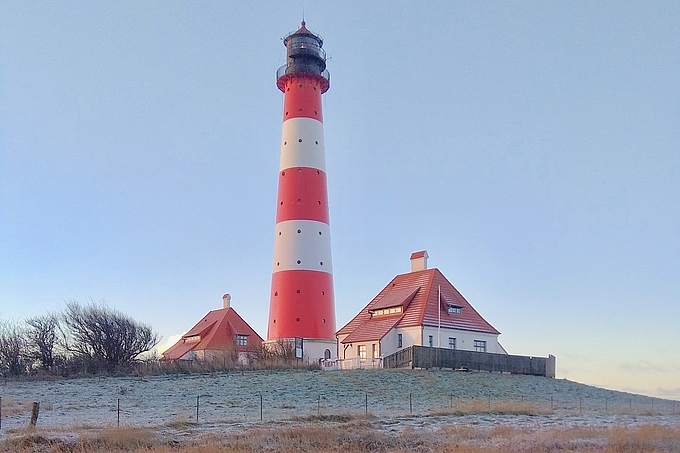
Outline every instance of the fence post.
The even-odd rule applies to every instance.
[[[366,392],[365,397],[365,414],[368,415],[368,395]]]
[[[31,428],[35,428],[37,423],[37,421],[39,414],[40,403],[38,402],[33,402],[30,420],[29,421],[29,427]]]
[[[551,398],[551,410],[554,410],[554,400],[553,402],[554,397],[552,395]]]
[[[451,393],[450,396],[450,407],[452,410],[453,406],[453,393]]]
[[[629,410],[632,414],[632,398],[629,398]]]
[[[196,401],[196,423],[198,423],[199,419],[199,409],[200,395],[198,395]]]
[[[608,397],[605,397],[605,412],[608,413]]]
[[[320,395],[318,396],[317,405],[317,416],[320,417]]]
[[[263,421],[263,396],[261,392],[260,395],[260,420]]]
[[[118,398],[117,401],[117,427],[120,427],[120,398]]]
[[[409,393],[409,410],[412,415],[412,393]]]
[[[579,400],[579,411],[582,416],[582,398],[580,395]]]

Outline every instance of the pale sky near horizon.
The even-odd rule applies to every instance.
[[[409,253],[426,248],[430,267],[437,267],[501,334],[500,341],[511,354],[557,356],[557,377],[609,388],[680,400],[680,4],[672,1],[528,2],[274,2],[84,2],[0,2],[0,319],[18,320],[63,308],[65,300],[100,301],[154,327],[166,340],[191,328],[208,310],[220,308],[222,293],[231,293],[233,307],[265,338],[273,245],[282,97],[275,85],[275,71],[285,60],[281,37],[299,27],[303,7],[308,28],[324,36],[332,85],[323,102],[338,329],[347,322],[397,274],[409,271]]]

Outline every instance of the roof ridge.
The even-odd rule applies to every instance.
[[[427,308],[434,278],[435,272],[439,272],[437,268],[431,268],[433,269],[428,269],[420,272],[429,272],[428,279],[426,283],[425,302],[423,307],[419,314],[419,324],[422,325]]]

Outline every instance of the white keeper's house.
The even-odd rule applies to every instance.
[[[483,318],[437,268],[427,269],[428,256],[426,250],[411,254],[411,272],[397,276],[365,307],[348,323],[336,332],[339,359],[355,359],[363,367],[380,366],[380,359],[401,349],[414,345],[493,353],[508,354],[498,341],[499,332]]]

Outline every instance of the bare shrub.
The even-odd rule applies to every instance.
[[[47,314],[45,315],[33,317],[26,320],[26,335],[28,354],[30,358],[40,366],[43,370],[50,370],[54,365],[55,357],[54,357],[57,344],[59,321],[58,316],[53,314]]]
[[[67,303],[62,319],[65,327],[65,348],[77,358],[84,359],[85,363],[89,361],[104,368],[107,372],[112,373],[121,367],[129,367],[139,355],[152,349],[157,345],[160,339],[150,326],[140,323],[125,315],[108,307],[104,303],[97,304],[93,303],[83,306],[74,300]]]
[[[7,321],[0,323],[0,372],[5,376],[18,376],[27,372],[28,362],[27,358],[28,354],[27,344],[24,330],[18,325],[12,322]]]

